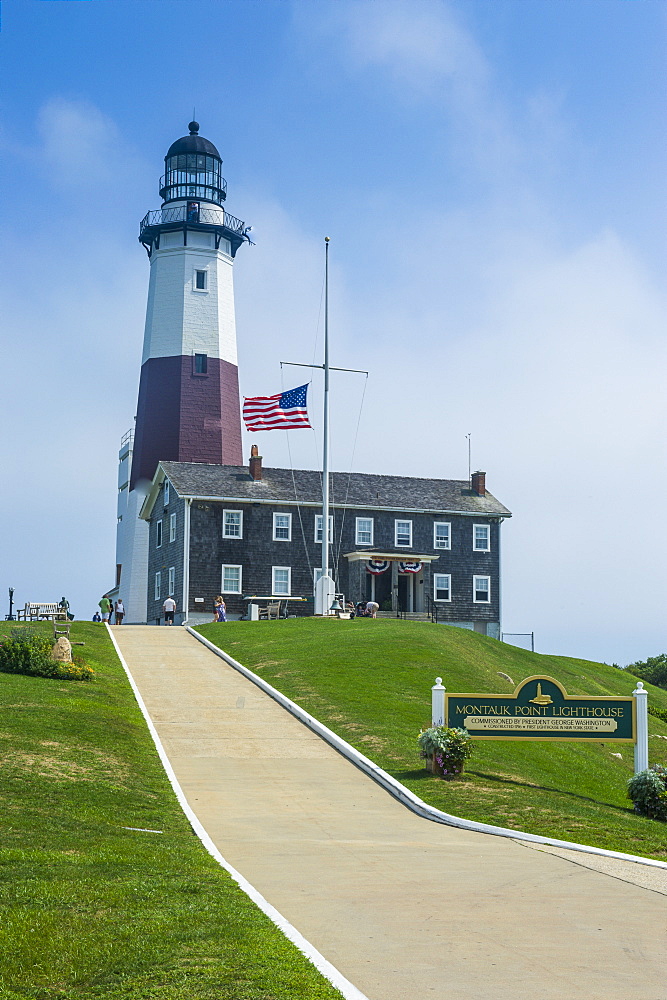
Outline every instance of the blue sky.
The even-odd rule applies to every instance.
[[[311,361],[321,346],[322,237],[332,237],[332,363],[372,372],[360,415],[363,385],[356,375],[335,378],[333,462],[338,469],[453,478],[467,477],[466,433],[472,433],[473,465],[486,468],[489,489],[515,513],[504,533],[504,629],[536,632],[538,649],[623,663],[665,650],[664,502],[665,227],[665,51],[667,8],[660,0],[409,0],[289,2],[285,0],[4,0],[1,42],[2,299],[5,384],[2,449],[4,474],[0,587],[14,585],[19,602],[67,596],[78,616],[89,617],[114,574],[116,448],[135,413],[148,269],[136,237],[139,219],[160,204],[156,188],[167,146],[185,132],[192,110],[224,158],[231,212],[254,224],[258,247],[241,249],[234,267],[242,392],[261,395],[282,388],[280,360]],[[293,466],[318,466],[316,434],[291,433]],[[259,441],[266,465],[289,465],[284,434],[272,434]],[[320,388],[314,381],[311,406],[317,416]]]

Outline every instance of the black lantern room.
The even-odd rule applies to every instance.
[[[226,198],[226,182],[222,176],[222,160],[218,151],[214,144],[199,135],[199,124],[193,120],[189,125],[189,135],[180,138],[171,145],[165,158],[165,173],[160,182],[160,194],[165,204],[172,201],[194,199],[222,205]]]

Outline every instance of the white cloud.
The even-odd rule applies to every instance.
[[[110,184],[118,185],[136,162],[135,154],[130,151],[122,137],[115,122],[93,105],[86,102],[69,100],[62,97],[53,97],[43,105],[39,113],[38,128],[41,141],[40,157],[51,181],[59,185],[78,190],[94,189],[99,196],[101,189],[108,196]]]
[[[399,84],[423,93],[432,91],[433,87],[448,84],[459,100],[466,102],[474,100],[485,86],[488,75],[488,65],[477,43],[460,22],[451,8],[441,3],[415,3],[410,0],[385,0],[381,3],[345,3],[336,6],[347,37],[350,59],[356,67],[376,66],[384,68]]]

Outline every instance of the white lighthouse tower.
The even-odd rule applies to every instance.
[[[117,548],[117,591],[125,602],[127,623],[146,622],[148,526],[138,515],[159,460],[242,465],[241,430],[232,270],[234,257],[246,234],[245,224],[225,211],[226,182],[222,176],[222,159],[213,143],[199,135],[198,122],[189,124],[189,134],[172,143],[165,158],[165,172],[160,182],[161,209],[148,212],[141,223],[139,239],[149,254],[150,275],[139,394],[134,434],[125,435],[120,452]]]

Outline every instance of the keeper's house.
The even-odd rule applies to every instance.
[[[148,622],[159,620],[166,596],[174,596],[180,616],[194,623],[211,619],[215,595],[223,593],[230,618],[245,614],[249,597],[307,598],[289,605],[289,614],[312,614],[314,586],[322,560],[321,474],[315,471],[262,468],[262,458],[253,454],[248,467],[178,462],[160,462],[140,515],[149,525],[148,588]],[[485,489],[485,473],[475,472],[471,488],[467,481],[424,479],[368,474],[331,473],[331,567],[337,590],[349,600],[376,600],[384,611],[417,613],[437,610],[437,620],[500,638],[500,526],[512,514]]]

